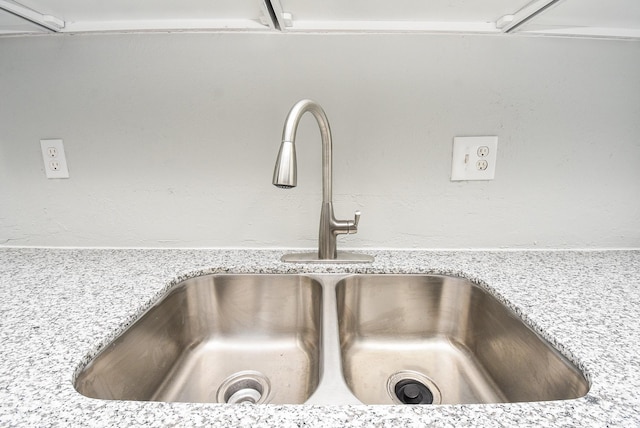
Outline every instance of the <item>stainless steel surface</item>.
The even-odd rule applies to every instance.
[[[295,145],[292,141],[282,141],[278,154],[274,171],[273,184],[278,187],[284,189],[289,189],[297,186],[297,159]]]
[[[424,375],[438,387],[442,404],[513,402],[569,399],[584,396],[590,388],[582,373],[548,343],[529,328],[511,311],[483,289],[464,279],[444,276],[371,275],[346,277],[337,286],[338,319],[344,377],[351,390],[364,404],[391,404],[395,402],[386,384],[390,376],[405,369]]]
[[[323,194],[319,231],[319,247],[316,259],[330,262],[338,258],[336,239],[339,234],[356,234],[360,216],[360,212],[356,212],[354,220],[339,220],[335,218],[332,201],[332,137],[328,119],[324,111],[319,104],[311,100],[301,100],[294,105],[286,118],[283,131],[282,140],[274,170],[273,181],[274,185],[281,188],[291,188],[297,186],[297,165],[295,147],[296,132],[301,118],[306,112],[310,112],[315,118],[320,129],[322,146],[322,164],[323,178],[322,182]],[[356,262],[366,262],[373,261],[373,256],[357,257]],[[286,261],[299,261],[295,259]]]
[[[510,402],[570,399],[585,395],[589,386],[582,373],[548,343],[529,328],[511,311],[482,288],[463,278],[429,275],[348,275],[342,274],[248,275],[215,274],[186,280],[173,288],[89,363],[75,381],[76,390],[90,397],[108,399],[232,403],[317,404],[400,404],[401,400],[393,394],[401,382],[408,381],[427,387],[435,404]],[[402,390],[410,400],[418,394],[413,384]]]
[[[190,279],[178,285],[95,358],[77,378],[76,389],[86,396],[108,399],[198,402],[220,402],[219,393],[226,390],[228,399],[241,390],[231,401],[251,401],[252,388],[264,397],[257,400],[270,403],[304,403],[317,387],[320,375],[322,296],[321,284],[308,277],[291,275],[215,275]]]

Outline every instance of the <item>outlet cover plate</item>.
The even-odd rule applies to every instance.
[[[484,180],[490,180],[494,179],[496,165],[498,136],[479,136],[477,137],[454,137],[451,173],[451,181]]]
[[[40,141],[45,171],[47,178],[69,178],[68,168],[62,139],[44,139]]]

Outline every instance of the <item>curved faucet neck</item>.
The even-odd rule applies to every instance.
[[[332,203],[332,139],[330,127],[328,119],[324,111],[320,105],[314,101],[306,99],[298,102],[294,105],[287,116],[283,130],[282,141],[295,143],[297,129],[301,118],[306,112],[310,112],[315,118],[318,124],[320,130],[322,143],[322,169],[323,177],[322,181],[323,189],[323,203]]]

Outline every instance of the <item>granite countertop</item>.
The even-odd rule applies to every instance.
[[[252,426],[321,426],[325,427],[368,426],[640,426],[640,251],[367,251],[377,257],[371,265],[295,265],[279,262],[280,250],[173,250],[0,248],[0,426]],[[74,391],[73,374],[178,279],[212,272],[260,273],[329,272],[398,273],[451,273],[480,281],[587,373],[592,387],[585,397],[573,400],[509,404],[418,406],[385,406],[235,405],[92,400]]]

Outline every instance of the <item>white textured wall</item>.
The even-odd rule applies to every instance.
[[[317,99],[324,107],[332,124],[334,140],[334,198],[337,217],[349,219],[357,208],[363,213],[359,234],[339,237],[339,247],[430,248],[518,247],[559,248],[594,247],[640,247],[640,42],[484,36],[382,35],[152,34],[0,38],[0,245],[75,246],[262,247],[315,247],[320,203],[320,139],[311,116],[304,119],[298,136],[299,187],[285,192],[269,184],[285,115],[294,102],[305,97]],[[499,135],[496,180],[488,182],[449,182],[451,147],[454,135]],[[46,180],[38,144],[41,138],[64,138],[71,179]]]

